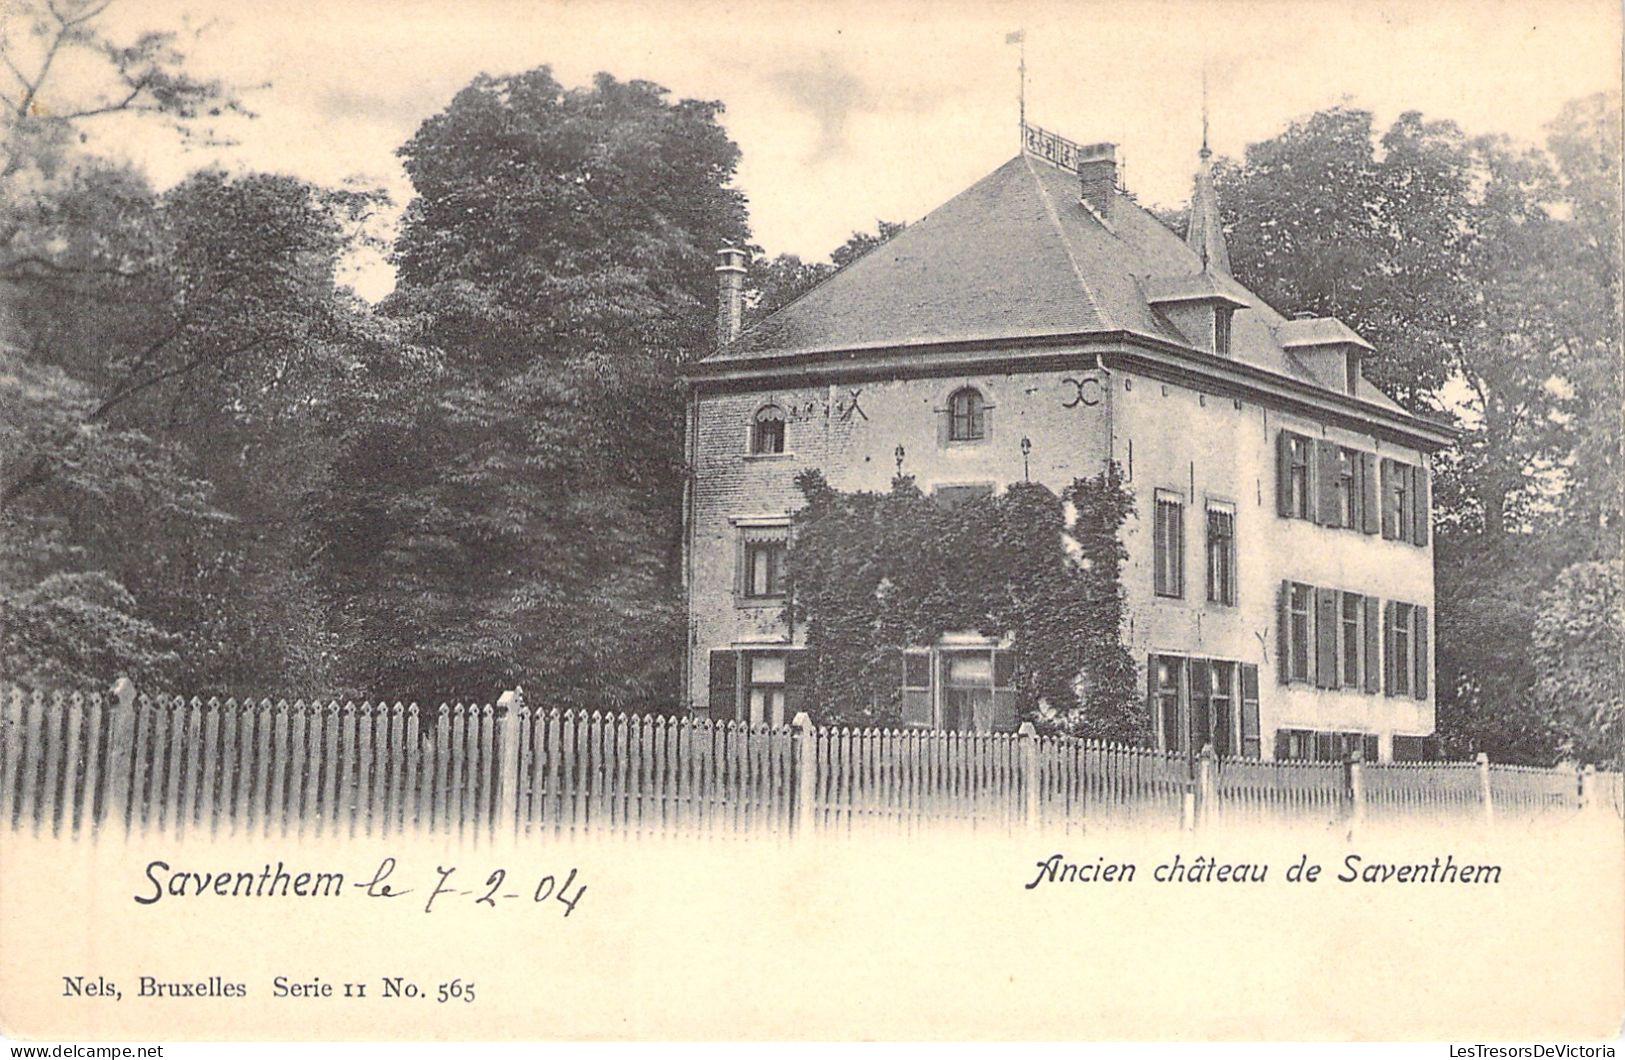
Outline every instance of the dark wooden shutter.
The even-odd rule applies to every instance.
[[[735,720],[738,712],[738,653],[733,650],[719,649],[710,652],[709,689],[708,701],[710,718],[714,720]]]
[[[1276,668],[1279,682],[1282,686],[1291,682],[1291,581],[1282,581],[1278,596]]]
[[[787,724],[793,721],[798,712],[805,711],[811,676],[810,660],[805,651],[792,651],[787,653],[785,662],[784,719]]]
[[[982,440],[987,441],[991,440],[993,436],[995,406],[988,404],[983,404],[981,413],[982,417]]]
[[[1152,654],[1147,656],[1146,677],[1146,711],[1154,734],[1161,730],[1160,706],[1157,697],[1157,656]],[[1163,749],[1171,746],[1170,740],[1175,734],[1163,732]]]
[[[1381,462],[1381,536],[1385,539],[1394,539],[1399,538],[1397,494],[1397,476],[1400,470],[1394,461],[1384,458]]]
[[[930,684],[930,671],[931,659],[928,651],[898,653],[898,658],[902,724],[909,727],[931,728],[933,724],[932,695]],[[910,666],[916,671],[911,679]]]
[[[1209,661],[1192,659],[1188,662],[1189,685],[1189,747],[1192,753],[1200,752],[1206,744],[1213,742],[1211,730],[1211,697],[1212,681]]]
[[[1336,590],[1325,588],[1315,588],[1315,651],[1316,685],[1321,688],[1335,688],[1338,684],[1337,649],[1339,625],[1338,594]]]
[[[1016,708],[1015,672],[1016,654],[1012,649],[994,649],[993,654],[993,678],[994,684],[992,729],[996,732],[1013,732],[1017,729]]]
[[[1341,489],[1340,466],[1340,446],[1324,439],[1315,440],[1316,490],[1315,523],[1332,527],[1340,525],[1340,497]]]
[[[1375,694],[1382,690],[1381,674],[1381,661],[1383,656],[1379,623],[1379,598],[1369,596],[1364,598],[1363,607],[1365,664],[1364,679],[1365,692]]]
[[[1362,741],[1362,761],[1369,763],[1376,763],[1379,758],[1379,737],[1375,734],[1364,734]]]
[[[1412,468],[1412,501],[1413,515],[1412,542],[1418,546],[1428,545],[1430,520],[1429,472],[1426,467],[1416,466]]]
[[[1277,435],[1277,488],[1278,514],[1285,518],[1293,515],[1291,495],[1292,491],[1292,444],[1293,434],[1282,429]]]
[[[1367,534],[1377,534],[1380,529],[1380,510],[1378,506],[1376,457],[1374,453],[1360,452],[1359,457],[1361,530]]]
[[[939,448],[946,448],[952,439],[952,428],[953,400],[951,394],[944,408],[937,410],[937,439]]]
[[[1426,607],[1418,605],[1412,608],[1413,621],[1411,630],[1415,663],[1414,679],[1412,683],[1414,698],[1424,700],[1428,697],[1429,679],[1428,612]]]
[[[1394,630],[1396,605],[1394,601],[1386,601],[1383,608],[1383,652],[1384,694],[1393,696],[1395,687]]]
[[[1274,749],[1274,760],[1283,761],[1289,759],[1289,752],[1290,730],[1280,729],[1275,732]]]
[[[1242,756],[1255,759],[1261,757],[1258,668],[1255,664],[1243,663],[1240,668],[1242,711],[1241,716],[1242,742]]]

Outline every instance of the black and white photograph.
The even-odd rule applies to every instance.
[[[32,1043],[940,1040],[1543,1044],[1613,1057],[1625,1032],[1625,321],[1621,306],[1621,9],[1588,0],[1081,0],[1077,3],[298,0],[0,0],[0,1032],[13,1056]]]

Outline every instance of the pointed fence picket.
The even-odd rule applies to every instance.
[[[1173,753],[1023,730],[1014,734],[810,725],[802,715],[792,727],[533,707],[517,689],[494,704],[443,704],[208,698],[139,694],[122,679],[111,695],[51,692],[0,685],[0,826],[74,838],[104,827],[207,835],[371,837],[426,830],[468,842],[521,837],[787,834],[799,830],[910,833],[943,828],[1003,834],[1029,827],[1060,832],[1094,829],[1434,819],[1544,818],[1584,810],[1625,816],[1625,779],[1618,773],[1460,762],[1410,763],[1284,762]]]

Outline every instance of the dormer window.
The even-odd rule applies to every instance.
[[[1231,327],[1234,310],[1230,306],[1216,306],[1215,313],[1215,351],[1217,355],[1227,357],[1231,355]]]
[[[786,418],[782,409],[772,403],[758,409],[754,416],[751,428],[750,451],[753,455],[782,454],[785,450],[785,434]]]
[[[949,437],[951,441],[979,441],[985,437],[984,420],[985,405],[982,393],[973,387],[964,387],[954,392],[949,399]]]

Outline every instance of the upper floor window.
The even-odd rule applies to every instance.
[[[1230,606],[1237,603],[1235,511],[1232,505],[1210,502],[1207,507],[1207,602]]]
[[[768,541],[748,541],[745,546],[745,574],[744,595],[749,598],[781,597],[785,594],[787,544],[784,540]]]
[[[773,403],[761,407],[755,414],[751,427],[750,450],[751,454],[779,454],[785,452],[785,435],[786,417],[782,409]]]
[[[1282,513],[1295,518],[1310,519],[1311,515],[1312,496],[1311,491],[1311,459],[1312,443],[1310,438],[1297,435],[1289,435],[1282,433],[1287,439],[1286,466],[1286,511]]]
[[[1171,491],[1157,490],[1155,496],[1153,556],[1154,564],[1154,591],[1158,596],[1183,597],[1184,546],[1183,541],[1183,497]]]
[[[1360,494],[1358,484],[1359,452],[1346,448],[1339,448],[1337,455],[1337,479],[1336,483],[1337,503],[1337,527],[1356,528],[1359,522],[1359,510]]]
[[[949,399],[949,438],[953,441],[970,441],[981,440],[984,436],[985,403],[981,392],[972,387],[964,387],[954,392]]]
[[[1215,316],[1215,352],[1220,356],[1230,356],[1231,350],[1232,326],[1233,309],[1224,306],[1216,307]]]

